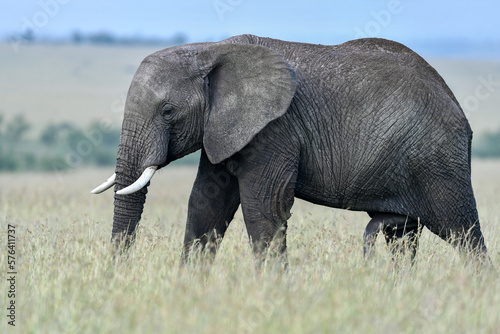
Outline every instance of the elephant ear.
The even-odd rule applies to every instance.
[[[296,90],[296,74],[292,67],[279,55],[270,48],[256,45],[244,44],[216,44],[207,46],[201,50],[198,60],[202,73],[208,80],[208,90],[209,102],[208,111],[205,115],[203,146],[211,163],[219,163],[239,151],[245,146],[270,122],[283,115],[289,107]]]

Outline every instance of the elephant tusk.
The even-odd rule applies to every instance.
[[[125,195],[134,193],[138,191],[144,187],[151,179],[156,171],[158,167],[159,166],[151,166],[146,168],[140,177],[132,184],[127,187],[120,190],[116,192],[116,194],[121,195]]]
[[[91,194],[98,194],[103,192],[111,187],[116,183],[115,178],[116,178],[116,174],[114,174],[110,177],[103,183],[91,191]]]

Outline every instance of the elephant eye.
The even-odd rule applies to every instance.
[[[165,117],[169,116],[174,111],[173,107],[169,106],[170,105],[166,105],[162,107],[162,115]]]

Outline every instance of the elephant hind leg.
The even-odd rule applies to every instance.
[[[421,233],[422,226],[419,221],[409,217],[403,216],[399,216],[403,218],[400,221],[384,226],[383,231],[387,245],[390,247],[394,259],[404,255],[408,250],[410,253],[410,257],[413,264],[418,247],[418,240]]]
[[[415,219],[402,215],[390,213],[369,213],[372,218],[365,228],[363,239],[363,250],[364,258],[367,259],[371,256],[377,235],[381,231],[383,231],[387,244],[391,249],[393,255],[403,254],[408,249],[411,253],[411,258],[414,259],[418,246],[418,238],[420,234],[421,226]],[[401,243],[398,241],[407,235],[407,240]]]
[[[472,217],[465,215],[456,215],[454,220],[449,218],[440,220],[442,224],[434,224],[429,227],[430,230],[459,250],[460,253],[464,258],[472,263],[476,263],[481,266],[492,267],[492,263],[489,257],[483,234],[482,234],[476,211]]]

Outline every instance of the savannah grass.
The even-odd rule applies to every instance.
[[[7,224],[15,225],[17,234],[18,284],[16,328],[8,326],[6,317],[2,316],[1,332],[38,333],[500,333],[500,278],[493,272],[478,272],[463,261],[455,249],[425,230],[422,235],[415,266],[411,268],[409,259],[400,259],[396,268],[381,236],[377,240],[373,261],[365,263],[362,258],[362,232],[369,218],[366,214],[330,209],[297,200],[292,210],[287,237],[289,272],[276,271],[269,265],[259,276],[255,272],[251,250],[240,211],[231,225],[212,266],[202,262],[181,267],[180,260],[188,198],[196,170],[170,167],[156,176],[150,188],[137,240],[128,255],[113,262],[109,243],[112,221],[113,191],[97,196],[89,194],[90,189],[108,176],[109,170],[79,171],[60,176],[49,174],[0,174],[0,199],[1,239],[5,246],[0,254],[1,263],[6,265]],[[500,212],[498,201],[500,192],[499,161],[473,163],[474,185],[483,232],[494,266],[500,268]],[[3,301],[7,301],[5,284]]]

